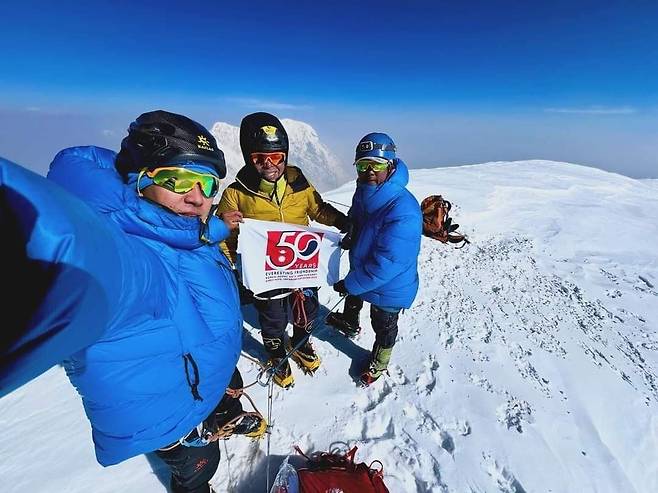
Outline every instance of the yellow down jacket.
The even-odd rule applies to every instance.
[[[309,182],[298,167],[287,165],[284,172],[287,182],[285,192],[280,204],[274,199],[259,190],[260,176],[252,165],[245,165],[238,173],[235,181],[224,190],[217,209],[216,214],[230,211],[239,210],[245,218],[305,225],[309,224],[310,219],[329,226],[334,226],[343,231],[347,225],[347,217],[328,203],[324,202],[321,196]],[[221,248],[235,265],[238,237],[238,230],[234,230],[230,236],[221,244]]]

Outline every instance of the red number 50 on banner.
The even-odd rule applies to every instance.
[[[318,268],[319,260],[320,244],[324,234],[304,231],[268,231],[268,238],[266,250],[266,255],[265,270],[292,270],[301,269]]]

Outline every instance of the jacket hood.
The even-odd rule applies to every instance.
[[[107,149],[89,146],[65,149],[56,156],[51,166],[49,177],[83,198],[99,211],[105,213],[126,232],[146,238],[160,241],[175,248],[194,249],[208,243],[217,243],[228,236],[228,230],[217,216],[211,215],[206,226],[197,218],[181,216],[160,205],[139,197],[134,183],[125,183],[115,168],[116,153]]]
[[[404,192],[409,180],[409,173],[407,165],[400,159],[395,159],[395,170],[384,183],[377,185],[372,185],[358,182],[354,198],[354,204],[358,203],[363,207],[366,212],[371,213],[379,209],[399,195]]]
[[[220,242],[228,236],[224,234],[223,221],[212,213],[205,225],[199,218],[180,216],[160,205],[138,197],[135,191],[128,186],[125,194],[127,210],[114,212],[113,218],[121,227],[126,232],[150,239],[157,240],[176,248],[189,249],[194,249],[208,243],[213,244]]]

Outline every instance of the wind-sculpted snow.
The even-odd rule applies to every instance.
[[[638,493],[658,491],[658,375],[658,191],[645,182],[566,163],[531,161],[411,171],[411,189],[418,199],[440,193],[453,202],[452,216],[473,243],[460,250],[424,237],[419,260],[420,290],[414,306],[401,315],[399,336],[387,377],[365,390],[354,383],[374,340],[366,308],[361,315],[363,330],[356,340],[349,340],[321,323],[314,332],[314,344],[324,362],[314,377],[305,376],[294,366],[296,386],[288,391],[274,389],[270,467],[271,476],[295,444],[308,452],[357,445],[357,461],[384,463],[385,480],[392,492],[447,493],[621,492]],[[0,400],[0,416],[9,436],[21,436],[21,447],[6,439],[0,447],[0,474],[13,491],[165,491],[166,471],[156,459],[140,457],[105,470],[95,464],[87,425],[78,399],[58,368]],[[222,461],[213,482],[217,490],[244,493],[264,490],[267,469],[266,444],[236,438],[221,444]],[[252,357],[264,358],[254,310],[245,310],[244,351]],[[320,290],[323,317],[339,300],[329,287]],[[267,390],[257,385],[247,389],[261,410],[267,412]],[[255,381],[258,367],[245,357],[239,362],[246,384]],[[349,204],[353,183],[325,195],[338,203]],[[342,255],[343,273],[347,267],[347,255]]]
[[[425,281],[434,288],[426,290],[417,304],[419,311],[426,304],[433,304],[439,300],[446,307],[443,320],[439,320],[443,345],[466,351],[477,362],[489,362],[491,358],[489,347],[505,348],[520,376],[531,381],[535,388],[548,397],[554,397],[555,387],[531,362],[551,355],[560,359],[587,357],[596,365],[614,373],[623,381],[641,393],[646,400],[658,401],[655,369],[649,366],[631,340],[650,337],[652,330],[640,316],[626,310],[620,311],[614,306],[606,307],[605,300],[587,300],[579,286],[555,276],[542,273],[534,257],[532,242],[528,239],[510,238],[496,238],[473,246],[460,253],[460,261],[442,275],[441,282],[432,282],[432,278]],[[430,251],[426,264],[445,265],[451,252],[445,249]],[[654,290],[646,287],[645,292],[651,296],[658,296]]]

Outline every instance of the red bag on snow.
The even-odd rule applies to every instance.
[[[297,468],[300,488],[300,493],[325,493],[334,491],[348,493],[390,493],[383,481],[383,466],[381,462],[375,459],[369,466],[364,463],[355,463],[354,458],[357,449],[356,445],[345,454],[324,452],[312,454],[310,458],[297,447],[294,448],[309,461],[306,467]],[[379,464],[380,469],[372,468],[373,464]]]

